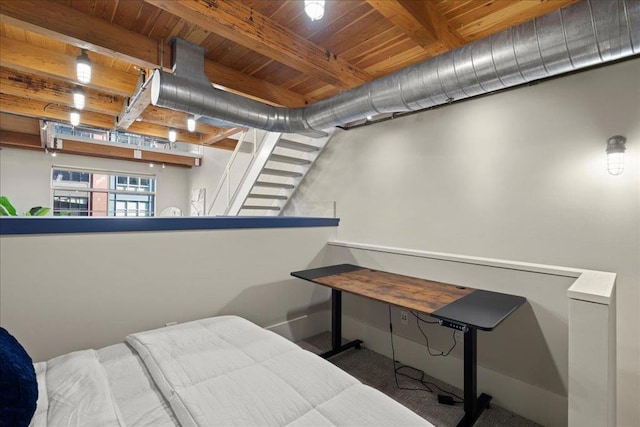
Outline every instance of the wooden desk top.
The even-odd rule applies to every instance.
[[[449,320],[484,330],[491,330],[526,301],[524,297],[481,290],[370,269],[349,264],[341,264],[332,266],[306,270],[290,273],[293,276],[335,289],[424,313],[437,318]]]

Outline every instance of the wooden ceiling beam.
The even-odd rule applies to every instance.
[[[203,137],[203,145],[215,146],[219,143],[225,140],[229,139],[229,137],[245,130],[244,128],[229,128],[227,129],[221,129],[221,131],[215,135],[211,136],[205,140]],[[232,140],[236,141],[237,144],[237,140]],[[234,148],[235,150],[235,143]]]
[[[0,37],[1,54],[0,59],[0,66],[36,74],[49,76],[76,84],[75,63],[75,56],[60,53],[5,37]],[[94,63],[92,80],[88,87],[123,96],[130,96],[135,89],[137,77],[136,75],[116,70]]]
[[[196,158],[192,157],[169,153],[164,153],[146,150],[141,150],[141,159],[135,159],[134,156],[135,147],[130,148],[117,145],[98,144],[78,141],[62,138],[62,148],[58,151],[62,153],[115,159],[149,163],[162,163],[180,166],[190,167],[195,166]]]
[[[373,79],[373,77],[322,47],[298,35],[285,27],[236,0],[218,0],[214,2],[202,0],[183,1],[165,0],[144,0],[186,21],[191,22],[206,30],[210,31],[299,71],[316,77],[340,88],[347,89],[357,86]]]
[[[64,104],[59,104],[23,98],[17,96],[0,93],[0,107],[3,112],[33,117],[44,118],[61,122],[69,123],[69,112],[71,108]],[[114,120],[113,116],[92,112],[81,112],[81,124],[106,129],[113,129],[114,125]]]
[[[365,0],[376,10],[427,51],[433,54],[438,54],[465,44],[464,38],[454,29],[448,23],[444,16],[439,12],[431,1],[399,0]]]
[[[166,140],[168,136],[168,132],[169,128],[165,126],[148,123],[142,121],[140,122],[134,122],[127,130],[128,132],[160,138]],[[202,140],[200,133],[191,133],[187,131],[176,129],[177,137],[177,141],[200,145]]]
[[[65,123],[69,123],[69,115],[70,107],[63,105],[27,99],[11,95],[0,93],[0,109],[4,112],[32,117],[44,118]],[[113,116],[89,111],[83,111],[80,113],[81,119],[81,125],[96,127],[101,129],[112,130],[115,126],[115,121]],[[136,122],[128,128],[129,132],[163,139],[167,139],[168,127],[142,122]],[[184,131],[177,130],[177,140],[183,142],[195,144],[201,144],[201,138],[200,134],[194,134]]]
[[[160,63],[161,51],[164,47],[159,43],[143,35],[112,24],[108,21],[78,11],[58,3],[38,0],[4,1],[0,13],[3,23],[7,23],[57,40],[111,57],[117,58],[144,68],[155,68]],[[170,58],[165,58],[166,63]]]
[[[13,131],[0,130],[0,146],[5,147],[19,148],[28,149],[39,150],[43,150],[43,147],[41,143],[40,136],[38,135],[27,134]]]
[[[224,89],[237,94],[243,96],[272,105],[290,107],[300,107],[318,100],[316,99],[251,76],[209,60],[205,60],[204,71],[208,79]]]
[[[72,92],[76,87],[76,85],[62,81],[9,69],[4,67],[0,67],[0,92],[11,95],[44,102],[65,105],[73,105],[73,97]],[[123,99],[121,96],[108,94],[93,89],[83,88],[85,95],[85,110],[111,115],[118,115]]]
[[[222,149],[230,151],[234,151],[238,142],[237,140],[229,138],[225,138],[210,145],[209,144],[210,147],[215,148]]]
[[[13,2],[4,2],[0,11],[2,22],[73,45],[127,61],[142,68],[157,68],[159,64],[159,51],[163,52],[163,64],[165,68],[171,68],[171,50],[166,42],[162,44],[157,40],[140,34],[58,3],[34,0],[22,0]],[[205,60],[205,73],[210,81],[241,95],[272,104],[290,107],[302,106],[311,101],[302,95],[248,75],[228,67]],[[43,71],[49,68],[65,67],[71,72],[75,72],[75,56],[62,62],[47,61],[47,65],[36,68]],[[32,59],[40,57],[40,51],[46,50],[33,47],[37,51],[23,50],[21,54]],[[128,92],[119,94],[131,96],[134,92],[136,79],[134,79]],[[106,71],[95,65],[94,75],[103,75]],[[2,58],[6,51],[3,37]],[[38,10],[37,14],[31,11]]]

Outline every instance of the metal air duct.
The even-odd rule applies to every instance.
[[[362,119],[374,114],[414,111],[498,90],[634,55],[640,52],[640,0],[585,0],[406,68],[309,106],[294,108],[284,108],[267,105],[213,87],[204,74],[204,49],[181,40],[174,40],[174,74],[156,70],[152,82],[152,104],[202,116],[199,120],[219,126],[237,126],[289,133],[310,133]]]

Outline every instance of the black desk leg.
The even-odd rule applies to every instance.
[[[477,394],[477,330],[474,328],[469,328],[464,334],[464,408],[465,414],[461,421],[458,423],[458,427],[463,427],[472,426],[477,420],[483,411],[487,408],[492,397],[486,394],[482,393],[478,399]]]
[[[324,358],[328,358],[341,352],[354,347],[356,348],[360,348],[361,340],[355,340],[343,345],[341,343],[342,338],[341,325],[342,299],[342,293],[338,290],[332,289],[332,298],[331,303],[332,307],[332,326],[331,337],[332,349],[319,355]]]

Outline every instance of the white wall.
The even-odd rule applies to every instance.
[[[322,258],[327,240],[335,237],[335,227],[176,231],[168,232],[69,234],[15,236],[0,236],[0,324],[18,338],[36,362],[75,350],[100,347],[120,342],[131,332],[161,327],[166,323],[175,321],[182,322],[222,314],[238,314],[264,326],[270,325],[327,309],[327,291],[290,277],[290,272],[312,267]],[[322,324],[319,330],[326,330],[327,324]]]
[[[59,154],[55,157],[40,151],[36,151],[10,148],[1,148],[0,153],[0,194],[7,196],[19,212],[24,212],[34,206],[52,206],[51,179],[52,166],[71,167],[128,172],[135,173],[155,174],[157,181],[156,210],[158,214],[165,208],[173,206],[179,207],[184,213],[188,214],[189,210],[188,178],[189,168],[167,166],[163,169],[157,165],[153,168],[144,163],[63,154]]]
[[[206,192],[206,202],[205,213],[208,209],[214,197],[215,191],[222,176],[225,168],[233,152],[228,150],[219,149],[210,147],[204,147],[202,163],[202,167],[192,168],[189,177],[189,191],[204,188]]]
[[[340,223],[338,234],[340,240],[607,271],[617,273],[618,351],[618,425],[640,426],[640,410],[636,402],[640,391],[640,109],[640,59],[630,61],[390,121],[337,134],[308,175],[294,200],[301,203],[335,199]],[[606,170],[606,139],[616,133],[628,137],[625,174],[611,177]]]

